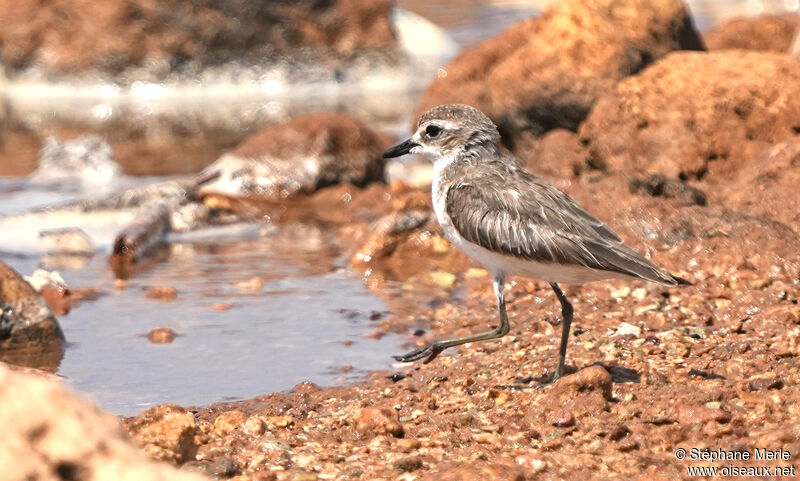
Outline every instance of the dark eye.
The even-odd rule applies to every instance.
[[[426,127],[426,135],[431,138],[433,138],[437,137],[442,130],[442,128],[436,125],[431,124]]]

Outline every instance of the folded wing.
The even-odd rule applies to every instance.
[[[468,181],[451,186],[447,192],[446,211],[461,236],[494,252],[542,262],[582,265],[589,268],[623,274],[670,286],[678,283],[675,278],[623,243],[619,236],[599,220],[584,210],[571,198],[546,182],[524,171],[518,171],[511,176],[480,181],[482,187],[493,187],[478,189]]]

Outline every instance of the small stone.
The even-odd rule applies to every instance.
[[[626,427],[628,426],[622,425],[617,425],[610,431],[608,435],[608,439],[614,441],[618,441],[622,439],[630,433],[630,429]]]
[[[180,407],[173,405],[160,405],[146,411],[134,418],[126,422],[126,426],[131,435],[149,456],[158,459],[181,463],[194,459],[198,447],[203,441],[198,424],[193,414]]]
[[[616,331],[617,336],[623,336],[630,335],[636,337],[640,336],[641,332],[641,328],[637,326],[630,324],[626,322],[621,322]]]
[[[488,275],[488,271],[484,270],[486,269],[472,267],[468,269],[465,274],[465,277],[469,279],[479,278],[484,277]]]
[[[216,303],[212,304],[211,308],[218,311],[227,311],[231,309],[233,305],[231,303],[223,302],[219,302],[221,303]]]
[[[207,473],[213,477],[218,478],[229,478],[236,475],[240,472],[240,466],[233,459],[226,457],[222,457],[212,461],[207,468]]]
[[[549,421],[552,426],[559,427],[570,427],[574,425],[576,421],[574,415],[569,410],[565,410],[560,412]]]
[[[547,468],[547,463],[543,460],[538,457],[542,455],[539,454],[530,453],[528,454],[521,455],[515,458],[515,462],[519,465],[527,468],[534,473],[539,473],[544,472]]]
[[[624,287],[617,289],[614,290],[610,293],[612,297],[617,298],[625,298],[629,296],[631,292],[631,290],[629,286],[624,286]]]
[[[563,410],[568,410],[578,419],[595,416],[609,409],[608,401],[612,400],[612,383],[610,374],[601,366],[594,365],[581,370],[573,374],[562,377],[553,384],[546,396],[545,405],[558,407]]]
[[[396,445],[397,449],[402,452],[410,452],[420,448],[422,443],[417,439],[411,438],[402,438],[397,440]]]
[[[145,297],[156,300],[165,301],[170,301],[174,300],[177,296],[177,291],[175,288],[167,286],[149,287],[145,292]]]
[[[759,378],[753,379],[748,382],[748,386],[751,390],[756,391],[768,390],[772,389],[779,390],[783,388],[784,384],[783,380],[778,377],[774,378]]]
[[[617,449],[622,452],[628,452],[633,451],[639,448],[639,444],[638,441],[631,439],[626,439],[618,444]]]
[[[364,435],[371,436],[389,434],[395,437],[402,437],[404,434],[404,430],[398,419],[398,415],[396,411],[387,407],[379,408],[369,407],[363,409],[359,412],[356,429]]]
[[[634,315],[638,316],[644,314],[644,313],[656,310],[659,308],[659,304],[652,303],[654,304],[649,304],[642,306],[640,306],[634,309]]]
[[[264,422],[259,416],[253,415],[248,418],[245,422],[243,428],[245,432],[253,436],[260,436],[266,432],[266,427]]]
[[[393,464],[396,469],[403,472],[407,472],[414,471],[420,469],[423,465],[422,459],[418,456],[406,456],[395,460]]]
[[[683,406],[679,408],[678,422],[682,424],[705,424],[714,421],[721,424],[729,422],[732,418],[731,414],[723,410],[704,407],[699,407]]]
[[[263,286],[263,281],[259,276],[255,276],[247,280],[235,283],[234,286],[241,291],[246,292],[258,292],[262,290]]]
[[[601,366],[594,365],[581,370],[573,374],[565,376],[557,380],[553,387],[554,390],[563,393],[585,393],[589,391],[599,390],[607,401],[612,399],[612,380],[608,371]]]
[[[237,410],[233,410],[224,412],[217,416],[214,422],[214,433],[218,436],[223,437],[231,433],[244,424],[248,420],[248,416],[244,412]]]
[[[318,474],[314,473],[300,469],[295,471],[294,471],[289,479],[292,481],[318,481]]]
[[[457,279],[455,275],[448,272],[440,271],[436,270],[429,273],[429,279],[437,286],[443,288],[450,288],[454,284]]]
[[[265,423],[270,430],[277,428],[285,428],[294,425],[294,419],[290,416],[272,416],[264,419]]]
[[[171,329],[167,328],[159,328],[152,330],[148,333],[147,337],[150,342],[156,344],[170,343],[174,341],[175,337],[177,337],[177,333]]]

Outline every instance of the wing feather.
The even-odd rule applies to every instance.
[[[522,257],[533,261],[583,265],[592,269],[607,271],[640,278],[667,285],[674,285],[676,281],[672,276],[623,243],[619,236],[602,222],[580,207],[573,199],[546,182],[522,170],[518,170],[507,176],[495,175],[496,179],[483,177],[472,181],[466,180],[450,187],[446,194],[446,212],[461,236],[494,252]]]

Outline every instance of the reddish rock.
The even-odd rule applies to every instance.
[[[382,408],[364,408],[359,412],[358,416],[356,429],[364,436],[369,437],[388,434],[398,438],[404,436],[404,428],[398,419],[398,415],[396,411],[387,407]]]
[[[571,411],[566,410],[562,410],[550,419],[550,425],[557,427],[569,427],[574,426],[576,421],[574,416]]]
[[[50,368],[56,366],[63,356],[64,344],[64,336],[56,319],[44,299],[15,271],[0,260],[0,358],[13,363],[33,367]]]
[[[94,404],[80,397],[59,383],[12,371],[0,362],[0,422],[3,427],[3,434],[0,438],[0,464],[3,468],[2,478],[10,480],[40,480],[44,481],[124,479],[130,481],[201,481],[206,478],[180,471],[168,465],[150,460],[132,443],[115,417],[98,409]]]
[[[247,418],[243,425],[243,428],[245,432],[252,436],[260,436],[266,432],[266,426],[263,420],[258,415],[254,415]]]
[[[623,425],[617,425],[608,433],[608,439],[614,441],[618,441],[626,437],[631,431],[627,426]]]
[[[384,161],[380,155],[392,142],[351,118],[342,114],[330,113],[321,113],[297,117],[282,124],[270,126],[246,140],[230,153],[224,155],[204,171],[205,175],[218,177],[200,188],[201,195],[215,194],[232,197],[248,197],[266,200],[279,200],[302,194],[310,194],[323,187],[339,183],[351,183],[361,187],[370,182],[383,180]]]
[[[241,427],[248,421],[248,415],[242,411],[236,410],[231,410],[222,413],[214,420],[214,432],[216,435],[221,437],[229,434]]]
[[[150,0],[125,0],[97,3],[86,0],[47,0],[37,3],[2,0],[0,4],[0,47],[0,61],[11,71],[38,67],[49,73],[74,73],[91,69],[114,74],[127,68],[138,67],[156,79],[181,65],[210,66],[231,61],[260,64],[267,58],[274,58],[301,48],[320,49],[347,56],[358,48],[377,48],[395,45],[391,22],[391,2],[384,0],[343,0],[332,2],[281,0],[266,2],[229,2],[216,0],[155,2]]]
[[[138,445],[150,456],[157,459],[171,461],[179,464],[193,459],[203,436],[192,413],[180,407],[173,405],[160,405],[146,411],[134,418],[125,420],[126,427]]]
[[[418,456],[406,456],[396,459],[393,464],[395,468],[399,471],[405,472],[409,472],[414,471],[420,469],[423,465],[422,459]]]
[[[708,190],[712,202],[755,215],[761,215],[786,224],[796,230],[800,230],[800,197],[796,194],[800,179],[800,136],[796,136],[788,140],[766,148],[750,162],[743,167],[732,181],[719,184]],[[797,126],[800,130],[800,118]]]
[[[773,389],[778,390],[783,388],[784,384],[783,380],[778,377],[770,377],[768,378],[756,378],[749,381],[747,385],[751,390],[756,391],[768,390]]]
[[[784,53],[789,52],[795,33],[800,27],[800,15],[768,15],[757,17],[749,17],[735,18],[717,26],[702,36],[709,50],[734,49],[769,51]]]
[[[704,52],[676,52],[658,61],[640,74],[620,82],[614,91],[600,98],[580,130],[581,140],[589,146],[589,166],[611,172],[659,173],[669,178],[729,177],[768,144],[786,139],[800,131],[800,87],[800,63],[788,56],[765,52],[739,51]]]
[[[583,394],[597,392],[606,400],[612,400],[612,381],[611,376],[607,370],[601,366],[595,365],[581,370],[575,373],[563,377],[556,381],[552,388],[554,392],[564,395]]]
[[[682,424],[705,424],[713,421],[721,424],[728,423],[732,417],[730,413],[717,408],[682,406],[679,408],[678,421]]]
[[[563,422],[565,427],[574,424],[576,418],[587,416],[594,416],[601,412],[608,410],[608,401],[612,399],[612,382],[610,374],[602,366],[592,366],[561,378],[553,384],[547,396],[547,400],[543,405],[559,408],[564,415],[560,415],[550,420],[551,424],[556,425],[556,422]]]
[[[703,49],[702,43],[682,2],[675,0],[571,0],[551,3],[541,17],[518,24],[498,36],[465,51],[445,68],[447,75],[442,75],[429,87],[417,108],[418,115],[437,104],[462,103],[473,105],[487,114],[498,125],[507,146],[516,150],[533,137],[537,137],[554,128],[576,129],[598,97],[612,90],[618,81],[640,70],[656,59],[676,49]]]
[[[147,335],[148,339],[151,343],[158,344],[169,343],[173,342],[177,334],[176,332],[171,329],[167,328],[158,328],[150,331]]]

